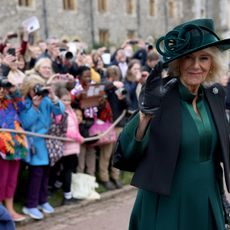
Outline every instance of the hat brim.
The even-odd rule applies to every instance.
[[[184,54],[179,54],[179,55],[175,57],[170,59],[171,60],[166,60],[165,59],[164,64],[169,64],[169,63],[182,57],[197,51],[201,51],[200,50],[208,48],[213,46],[217,47],[220,51],[224,51],[228,49],[230,49],[230,38],[228,39],[226,39],[222,40],[207,44],[204,45],[193,49],[187,50],[189,51],[182,53]]]

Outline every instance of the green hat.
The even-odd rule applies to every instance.
[[[157,51],[163,56],[165,63],[168,63],[183,56],[196,51],[213,46],[215,46],[222,51],[226,50],[230,48],[230,38],[222,40],[215,34],[214,29],[214,23],[212,19],[196,19],[198,20],[193,20],[182,24],[176,27],[171,31],[164,36],[158,39],[156,46]]]

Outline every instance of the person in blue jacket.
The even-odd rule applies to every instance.
[[[40,134],[47,134],[52,122],[52,114],[56,115],[60,114],[64,114],[65,108],[61,101],[57,97],[51,87],[49,88],[44,86],[44,82],[41,80],[40,76],[32,75],[24,79],[21,90],[23,95],[25,96],[25,108],[20,114],[21,121],[23,126],[25,130]],[[47,202],[48,192],[49,162],[49,158],[46,143],[44,138],[32,136],[29,137],[30,149],[30,159],[28,159],[29,169],[28,185],[28,189],[25,203],[25,207],[23,207],[23,213],[35,219],[41,219],[44,217],[43,213],[53,213],[54,211],[53,207]]]

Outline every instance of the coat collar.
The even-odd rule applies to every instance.
[[[223,121],[223,117],[221,116],[225,111],[223,110],[224,106],[224,96],[223,96],[221,91],[220,86],[215,86],[215,85],[205,89],[205,94],[207,98],[209,104],[215,121],[218,130],[219,132],[221,128],[222,129],[220,134],[222,134],[225,127],[225,123]]]
[[[229,147],[230,149],[229,142],[229,125],[227,121],[227,119],[225,115],[225,109],[224,111],[225,106],[224,101],[224,92],[222,88],[218,85],[214,85],[204,91],[211,110],[213,115],[214,120],[219,136],[220,143],[222,151],[222,159],[224,166],[226,184],[228,189],[228,191],[230,191],[230,187],[229,172]]]

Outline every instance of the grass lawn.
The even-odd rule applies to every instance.
[[[16,211],[20,212],[21,214],[22,206],[23,206],[26,192],[26,182],[28,175],[28,171],[26,167],[22,169],[20,175],[19,174],[18,186],[15,197],[15,204],[14,204]],[[60,189],[56,191],[49,197],[49,201],[52,206],[56,207],[60,206],[63,198],[63,193],[62,189]],[[122,170],[120,178],[124,185],[126,185],[130,183],[131,179],[133,174],[129,172],[123,172]],[[104,187],[103,187],[99,184],[99,187],[95,190],[99,193],[107,192],[106,191]]]

